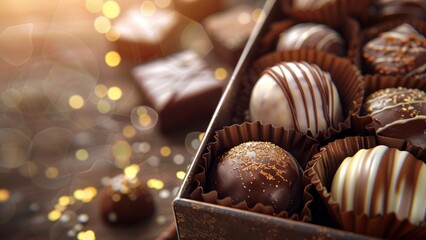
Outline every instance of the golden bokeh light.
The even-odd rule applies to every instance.
[[[113,194],[112,196],[112,200],[115,202],[119,202],[121,200],[121,196],[118,194]]]
[[[19,91],[15,89],[11,88],[9,89],[8,89],[1,94],[1,99],[3,103],[7,106],[11,108],[15,108],[16,107],[20,104],[22,97]]]
[[[121,57],[119,53],[115,51],[109,51],[105,56],[105,61],[107,65],[111,67],[115,67],[119,65],[121,61]]]
[[[177,178],[182,180],[182,178],[183,180],[186,174],[184,171],[178,171],[177,173],[176,171],[176,176]]]
[[[0,190],[0,203],[5,202],[7,202],[10,198],[10,194],[9,190],[3,188],[1,189]]]
[[[127,162],[130,158],[132,155],[132,148],[130,144],[126,141],[122,140],[118,140],[112,147],[112,153],[115,159],[119,161]]]
[[[102,11],[104,15],[105,16],[110,19],[114,19],[118,17],[120,13],[120,7],[118,3],[114,1],[111,0],[106,2],[103,5]]]
[[[103,84],[99,84],[95,86],[95,90],[94,91],[96,96],[100,98],[106,97],[108,92],[108,87]]]
[[[164,157],[166,157],[170,155],[171,154],[171,150],[170,147],[166,146],[164,146],[160,148],[160,154]]]
[[[120,33],[118,29],[112,26],[108,32],[106,32],[105,36],[107,40],[112,41],[110,42],[114,42],[117,41],[120,37]]]
[[[157,8],[154,2],[150,0],[143,1],[140,7],[141,13],[146,16],[150,16],[154,15],[157,9]]]
[[[111,110],[111,105],[108,101],[104,100],[100,100],[97,104],[97,109],[99,112],[104,114],[110,112]]]
[[[119,100],[122,96],[122,91],[119,87],[115,86],[108,89],[108,91],[107,96],[108,94],[108,98],[114,101],[115,101]]]
[[[82,231],[77,234],[77,239],[80,240],[95,240],[96,238],[94,231],[90,230],[86,230],[88,231]]]
[[[57,178],[59,174],[59,170],[55,167],[48,167],[45,172],[45,176],[50,179],[53,179]]]
[[[89,158],[89,154],[87,150],[85,149],[78,149],[75,154],[76,159],[78,159],[80,161],[84,161],[88,159]]]
[[[94,13],[98,13],[102,11],[103,4],[103,0],[86,0],[85,3],[86,8],[89,12]]]
[[[149,179],[147,182],[147,186],[150,188],[160,190],[164,188],[164,184],[163,181],[156,179]]]
[[[205,134],[206,133],[202,132],[198,135],[198,140],[201,142],[203,139]]]
[[[60,211],[56,210],[53,210],[49,212],[48,215],[48,219],[53,222],[54,221],[56,221],[61,217],[62,213]]]
[[[135,178],[137,175],[140,169],[138,165],[134,164],[133,164],[129,166],[124,169],[124,173],[126,177],[131,178]]]
[[[70,198],[67,196],[62,196],[58,199],[58,203],[63,206],[66,206],[70,204]]]
[[[128,138],[131,138],[135,136],[136,134],[136,130],[132,125],[128,125],[124,127],[122,131],[123,135]]]
[[[171,1],[173,0],[154,0],[154,1],[156,5],[157,6],[161,8],[166,8],[170,6],[171,5]]]
[[[69,106],[73,109],[78,110],[76,109],[80,109],[84,106],[85,102],[85,101],[82,96],[78,95],[72,95],[69,99],[68,104],[69,102]]]
[[[96,18],[94,22],[94,27],[97,32],[103,34],[107,33],[111,28],[111,23],[109,19],[103,16],[100,16]]]
[[[143,115],[140,115],[138,119],[139,121],[140,125],[144,126],[148,126],[150,125],[152,121],[151,117],[147,114]]]
[[[218,68],[214,71],[214,75],[216,79],[221,81],[226,79],[228,75],[228,73],[226,69],[221,67],[219,68]]]
[[[254,10],[252,14],[252,19],[257,22],[260,22],[264,20],[265,18],[265,12],[260,8],[258,8]]]

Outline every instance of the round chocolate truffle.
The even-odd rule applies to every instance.
[[[323,24],[307,23],[301,23],[291,27],[280,34],[279,40],[277,46],[278,51],[284,50],[305,49],[314,49],[320,51],[328,52],[334,54],[338,56],[344,56],[345,54],[344,41],[337,32]]]
[[[253,207],[258,203],[268,206],[272,206],[275,212],[287,211],[290,215],[297,211],[302,202],[303,196],[303,172],[301,167],[291,154],[276,145],[269,142],[245,142],[231,149],[220,157],[212,173],[213,184],[212,185],[212,190],[217,190],[219,198],[231,197],[233,204],[237,204],[245,200],[249,207]]]
[[[146,219],[154,213],[155,209],[154,200],[149,190],[141,182],[137,177],[131,177],[121,174],[109,180],[102,193],[101,200],[101,217],[108,223],[115,225],[127,225],[136,223]]]
[[[426,76],[426,38],[415,30],[411,25],[405,23],[397,27],[386,32],[381,33],[378,37],[368,42],[363,48],[363,57],[368,72],[389,76],[417,76]]]
[[[374,126],[379,135],[403,139],[407,139],[411,144],[419,146],[426,150],[426,93],[417,89],[408,89],[400,87],[398,88],[389,88],[380,90],[368,96],[364,105],[366,113],[372,117]]]
[[[421,19],[426,19],[426,1],[422,0],[376,0],[376,4],[378,11],[378,15],[382,17],[399,16],[406,16],[415,17]]]
[[[331,192],[333,199],[337,201],[342,211],[353,211],[357,214],[365,214],[371,217],[388,213],[395,213],[400,220],[407,219],[412,223],[416,225],[420,222],[425,220],[426,212],[426,191],[423,184],[426,180],[426,165],[408,152],[381,145],[370,149],[363,149],[358,151],[353,157],[349,157],[344,160],[339,167],[333,179]]]
[[[252,90],[250,102],[250,114],[252,120],[290,129],[294,129],[300,132],[307,133],[309,130],[314,136],[318,136],[319,132],[323,131],[330,127],[336,127],[342,120],[342,108],[340,102],[339,95],[329,73],[322,71],[317,65],[304,62],[282,62],[274,66],[265,70]]]

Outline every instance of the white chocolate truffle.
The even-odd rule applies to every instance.
[[[249,107],[251,120],[289,129],[293,129],[306,134],[309,130],[316,138],[321,131],[325,131],[330,127],[337,127],[338,123],[342,121],[342,109],[338,93],[329,73],[322,71],[317,65],[304,62],[282,62],[270,68],[266,69],[252,90]]]
[[[352,157],[348,157],[342,162],[334,176],[332,184],[332,198],[337,201],[343,211],[353,211],[358,214],[364,213],[369,216],[374,216],[387,213],[395,213],[399,220],[408,219],[411,223],[416,225],[425,220],[426,208],[426,188],[423,186],[426,181],[426,164],[416,158],[408,152],[381,145],[370,149],[364,149],[360,150]]]

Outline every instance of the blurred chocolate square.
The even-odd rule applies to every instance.
[[[169,133],[184,127],[190,126],[202,120],[210,119],[218,103],[222,93],[223,83],[215,78],[212,70],[207,64],[205,60],[200,58],[197,53],[191,50],[187,50],[162,59],[160,59],[135,67],[132,72],[135,79],[140,87],[144,97],[149,105],[158,113],[160,129],[163,133]]]
[[[140,63],[150,60],[156,57],[167,55],[167,53],[162,53],[161,45],[164,44],[167,39],[173,38],[172,36],[177,29],[181,21],[181,15],[180,15],[174,11],[163,9],[153,9],[151,12],[143,11],[139,8],[132,8],[123,14],[113,25],[114,30],[118,31],[119,37],[115,44],[116,49],[124,60],[128,60],[129,62]]]
[[[213,44],[215,53],[224,61],[232,66],[235,66],[256,23],[255,19],[253,18],[253,14],[255,7],[250,5],[242,4],[241,5],[237,5],[225,11],[211,15],[204,20],[203,25],[209,37]]]
[[[221,0],[174,0],[174,6],[176,10],[177,11],[186,16],[196,21],[201,21],[210,15],[220,11],[223,9],[222,5],[223,5]]]

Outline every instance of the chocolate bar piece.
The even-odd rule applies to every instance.
[[[214,0],[174,0],[174,4],[175,10],[188,17],[196,21],[201,21],[204,19],[208,16],[222,10],[222,1]]]
[[[233,7],[225,11],[210,16],[206,18],[203,24],[208,35],[214,46],[215,53],[224,61],[232,66],[236,65],[237,62],[254,27],[256,22],[251,15],[255,9],[253,6],[242,4]]]
[[[141,63],[156,57],[166,55],[161,53],[161,45],[172,35],[179,24],[180,20],[180,15],[173,11],[158,9],[154,12],[148,14],[143,12],[138,8],[134,8],[129,10],[113,24],[114,29],[119,32],[119,39],[115,43],[116,49],[120,54],[124,60],[129,60],[132,62]]]
[[[140,87],[149,105],[158,112],[159,118],[160,130],[165,134],[181,127],[188,126],[197,122],[203,119],[210,118],[214,111],[222,93],[222,82],[214,78],[213,72],[208,66],[205,61],[198,56],[197,53],[191,50],[187,50],[170,56],[167,58],[158,60],[138,66],[133,69],[133,75]]]

